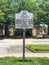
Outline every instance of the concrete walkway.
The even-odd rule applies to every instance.
[[[49,59],[49,53],[27,53],[26,52],[25,57],[48,57]],[[0,57],[12,56],[19,57],[23,57],[23,54],[21,53],[13,53],[9,54],[0,54]]]
[[[24,40],[22,39],[1,39],[0,42],[8,42],[6,41],[11,42],[9,41],[14,42],[15,40],[15,42],[19,40],[20,41]],[[24,39],[27,41],[27,40],[32,41],[49,41],[49,39],[37,39],[29,38]]]

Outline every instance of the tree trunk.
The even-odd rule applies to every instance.
[[[9,36],[9,32],[8,23],[6,21],[5,26],[5,36],[8,37]]]

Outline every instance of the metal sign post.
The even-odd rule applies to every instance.
[[[25,33],[26,29],[32,29],[33,27],[33,13],[29,13],[27,10],[23,10],[19,13],[15,14],[15,28],[18,29],[23,29],[23,63],[25,60]]]
[[[23,63],[25,60],[25,29],[23,29]]]

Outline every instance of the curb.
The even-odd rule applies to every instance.
[[[26,48],[32,52],[35,53],[49,53],[49,51],[35,51],[30,49],[26,47],[24,48]]]

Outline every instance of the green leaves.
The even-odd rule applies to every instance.
[[[0,9],[0,23],[2,24],[4,20],[4,14]]]
[[[3,21],[9,21],[11,23],[12,21],[12,24],[15,20],[15,13],[17,13],[21,11],[22,9],[26,9],[30,12],[33,12],[34,14],[34,21],[35,25],[39,25],[41,22],[45,22],[49,21],[49,1],[47,0],[46,2],[41,0],[36,1],[38,0],[0,0],[0,24],[3,23],[5,22]],[[38,3],[38,4],[37,5],[37,3]],[[11,25],[11,24],[10,23],[10,25]]]

